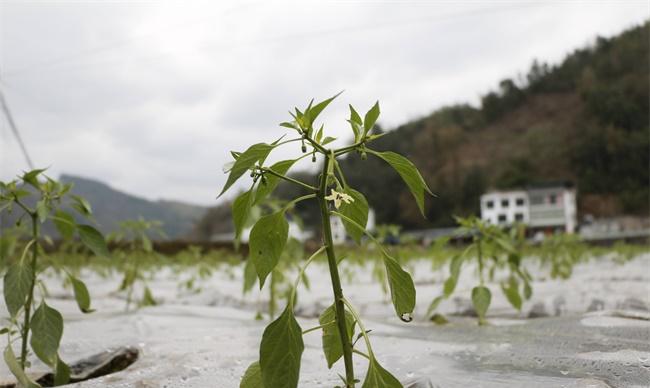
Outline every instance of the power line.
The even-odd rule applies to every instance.
[[[21,137],[10,110],[6,102],[2,89],[0,87],[0,105],[3,111],[11,129],[16,139],[25,158],[30,169],[34,170],[34,167],[31,158],[30,158],[25,145]]]

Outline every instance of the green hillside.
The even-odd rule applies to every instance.
[[[592,214],[598,216],[625,214],[647,215],[650,195],[649,162],[650,158],[649,127],[649,23],[610,39],[599,38],[593,46],[577,50],[556,67],[534,61],[523,85],[508,78],[500,82],[498,89],[484,96],[480,107],[460,105],[443,108],[426,117],[405,124],[389,132],[375,144],[375,148],[395,150],[408,156],[418,166],[438,197],[428,202],[428,221],[422,221],[415,204],[395,173],[380,161],[371,159],[363,161],[357,156],[349,157],[342,166],[349,175],[349,183],[364,192],[376,209],[379,222],[397,223],[412,228],[453,224],[452,215],[478,214],[479,195],[489,188],[509,188],[547,181],[570,180],[578,186],[580,215]],[[367,170],[377,171],[376,176],[360,173]],[[357,167],[360,163],[372,164],[361,169]]]
[[[421,171],[437,197],[427,202],[427,220],[423,220],[410,194],[398,175],[382,161],[370,156],[365,160],[354,154],[342,162],[349,184],[364,193],[375,210],[378,222],[400,224],[407,228],[419,228],[454,225],[453,215],[479,214],[479,195],[491,188],[512,188],[552,181],[573,181],[578,189],[579,215],[609,216],[622,214],[649,215],[650,179],[649,75],[650,63],[649,40],[650,24],[646,23],[610,39],[598,38],[593,46],[576,50],[555,66],[535,61],[522,80],[505,79],[498,83],[498,88],[482,97],[481,106],[459,105],[444,107],[424,117],[387,131],[386,135],[372,144],[375,149],[396,151],[409,157]],[[230,227],[228,207],[224,205],[209,212],[199,225],[198,231],[222,231]],[[300,195],[293,186],[280,185],[275,193],[284,199]],[[317,209],[301,202],[304,218],[317,222]],[[301,174],[307,181],[315,178]]]
[[[197,221],[202,217],[206,210],[204,207],[171,201],[151,201],[118,191],[99,181],[68,175],[62,175],[59,181],[74,184],[72,192],[85,198],[92,204],[94,216],[100,228],[104,232],[115,231],[118,227],[119,222],[140,217],[149,220],[157,220],[163,223],[162,228],[169,238],[182,238],[188,235]]]

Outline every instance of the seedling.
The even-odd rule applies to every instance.
[[[555,278],[568,279],[572,274],[574,265],[578,263],[584,256],[586,248],[577,235],[563,234],[556,234],[545,238],[541,245],[540,258],[542,265],[550,265],[550,278],[557,279]]]
[[[498,226],[489,224],[475,217],[468,218],[457,218],[457,222],[462,226],[458,230],[458,234],[471,236],[473,242],[460,253],[452,257],[450,264],[450,277],[444,282],[443,294],[435,298],[429,307],[427,314],[430,315],[434,313],[440,303],[451,296],[456,288],[463,263],[475,257],[478,269],[479,284],[472,289],[471,298],[480,325],[487,323],[485,318],[492,299],[492,293],[486,285],[486,279],[493,280],[496,269],[507,268],[509,272],[508,279],[500,282],[501,290],[509,302],[515,309],[521,310],[523,300],[528,300],[532,296],[531,275],[521,266],[523,238],[522,230],[517,227],[513,228],[510,234]],[[433,315],[434,320],[441,320],[439,314]]]
[[[354,387],[358,381],[353,370],[353,352],[368,359],[368,370],[362,387],[401,387],[399,381],[381,366],[372,349],[368,333],[360,317],[349,300],[344,297],[339,275],[338,260],[333,242],[330,219],[333,214],[340,217],[349,235],[358,243],[364,234],[374,239],[366,230],[369,205],[363,194],[348,185],[337,159],[356,151],[364,159],[369,154],[383,160],[393,167],[409,187],[420,210],[424,213],[424,193],[431,193],[420,173],[408,159],[391,151],[381,152],[370,149],[367,144],[382,135],[371,133],[380,113],[379,103],[375,104],[362,118],[351,105],[349,122],[354,136],[353,144],[335,150],[326,146],[336,139],[324,135],[324,126],[315,127],[315,121],[322,111],[334,100],[335,96],[316,104],[311,103],[302,111],[297,108],[291,113],[292,121],[279,124],[299,135],[287,140],[279,139],[275,142],[254,144],[244,151],[231,153],[234,159],[220,196],[247,172],[253,180],[250,189],[237,197],[233,205],[233,218],[237,237],[241,233],[252,206],[267,197],[282,180],[298,186],[308,193],[291,201],[281,209],[258,219],[250,232],[249,259],[255,270],[261,287],[276,267],[287,244],[289,227],[285,212],[299,201],[316,200],[321,213],[323,245],[313,253],[303,266],[293,286],[284,311],[265,329],[260,346],[259,359],[248,368],[241,382],[241,387],[256,387],[277,388],[298,386],[302,353],[304,349],[302,335],[317,330],[322,332],[323,349],[329,369],[342,357],[345,367],[345,376],[341,376],[344,388]],[[294,315],[297,287],[307,266],[322,253],[326,254],[333,292],[333,304],[320,315],[320,326],[303,331]],[[409,322],[415,305],[415,288],[411,277],[384,247],[380,246],[395,312],[402,321]],[[308,157],[313,161],[322,160],[322,171],[314,185],[288,176],[288,172],[297,161]],[[266,166],[265,162],[270,153],[278,147],[299,142],[304,155],[295,159],[285,160]],[[357,349],[353,338],[357,326],[366,346],[366,352]]]
[[[141,307],[156,305],[157,303],[142,273],[141,262],[147,257],[155,254],[152,242],[149,236],[154,235],[164,237],[164,233],[161,228],[162,223],[158,221],[149,221],[142,218],[134,219],[121,222],[119,231],[110,237],[112,240],[118,243],[125,241],[127,245],[127,250],[120,250],[119,253],[122,257],[124,265],[124,270],[123,279],[120,285],[119,291],[126,291],[126,310],[128,311],[133,301],[133,295],[136,283],[139,279],[142,283],[143,294],[137,305]]]
[[[40,247],[41,240],[45,238],[41,233],[41,225],[48,220],[53,222],[62,238],[69,239],[76,235],[96,255],[109,256],[104,239],[100,232],[90,225],[77,223],[73,215],[63,210],[62,205],[66,199],[71,199],[70,206],[80,215],[87,218],[91,216],[91,207],[85,199],[69,194],[71,184],[62,184],[44,175],[41,169],[24,173],[19,179],[8,182],[0,182],[0,215],[11,213],[15,209],[19,214],[16,223],[20,223],[27,217],[32,231],[19,259],[9,266],[4,276],[4,296],[9,316],[8,325],[0,330],[1,334],[8,334],[8,343],[4,351],[4,361],[22,387],[40,387],[24,372],[29,365],[28,342],[35,355],[53,370],[55,385],[65,384],[69,380],[70,372],[69,367],[59,356],[58,351],[63,331],[63,318],[59,311],[48,305],[45,300],[46,293],[44,286],[38,278],[39,272],[47,268],[51,263],[43,263],[41,259],[46,259]],[[79,309],[84,313],[92,312],[89,293],[85,284],[62,267],[71,282]],[[20,355],[16,357],[12,345],[15,340],[20,340]],[[40,292],[40,302],[36,304],[35,293],[38,285]]]

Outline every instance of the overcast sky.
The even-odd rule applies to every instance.
[[[241,150],[253,142],[272,141],[285,132],[276,124],[288,118],[287,110],[296,105],[304,107],[311,98],[324,99],[342,90],[346,91],[322,118],[331,134],[342,142],[350,138],[345,118],[348,102],[365,111],[378,99],[382,108],[381,124],[389,128],[424,115],[444,105],[463,102],[478,103],[480,96],[496,86],[499,80],[525,73],[535,57],[555,64],[569,52],[593,41],[597,35],[609,37],[650,18],[649,1],[479,2],[407,1],[314,1],[278,2],[269,1],[145,2],[33,2],[0,0],[0,85],[36,167],[49,166],[52,177],[65,173],[100,179],[121,190],[152,199],[178,199],[212,206],[226,178],[221,168],[230,158],[228,150]],[[0,112],[0,179],[9,179],[27,167],[4,116]],[[300,149],[286,147],[275,158],[288,157]]]

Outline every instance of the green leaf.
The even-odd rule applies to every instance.
[[[25,182],[38,189],[40,189],[40,185],[37,178],[40,174],[46,170],[47,169],[36,169],[28,172],[24,173],[21,179]]]
[[[57,230],[63,239],[67,240],[73,237],[76,226],[76,224],[72,215],[66,212],[61,210],[57,210],[54,215],[53,222]]]
[[[70,379],[70,369],[68,365],[60,359],[60,356],[57,356],[57,362],[56,367],[54,373],[54,386],[64,385],[68,383]]]
[[[380,110],[378,100],[373,106],[366,114],[364,118],[364,136],[369,132],[376,122],[380,114]]]
[[[259,361],[255,361],[248,367],[242,379],[240,384],[240,388],[264,388],[262,380],[261,369]]]
[[[299,130],[300,130],[300,128],[296,123],[292,122],[283,122],[279,124],[280,126],[292,129]]]
[[[433,195],[423,178],[415,166],[406,158],[396,153],[390,151],[382,152],[373,151],[368,149],[369,152],[381,158],[393,167],[402,178],[408,187],[414,197],[421,212],[424,216],[424,196],[425,192]]]
[[[387,278],[391,293],[391,297],[394,308],[397,315],[400,319],[409,323],[412,319],[411,315],[415,307],[416,293],[413,281],[409,273],[403,270],[400,265],[395,259],[391,257],[385,252],[383,252],[384,263],[386,268]]]
[[[449,322],[447,318],[444,315],[437,313],[432,316],[431,315],[430,321],[438,325],[443,325],[448,323]]]
[[[89,202],[84,198],[77,195],[71,195],[72,200],[73,198],[73,202],[71,205],[75,210],[81,214],[86,217],[90,217],[92,214],[92,208]]]
[[[219,197],[229,189],[242,175],[259,161],[263,161],[275,146],[263,143],[259,143],[253,145],[243,152],[236,160],[227,179],[226,183],[218,196]]]
[[[369,367],[365,378],[363,383],[362,388],[403,388],[402,384],[391,374],[381,366],[377,360],[372,357],[369,362]]]
[[[464,255],[458,254],[451,259],[450,266],[450,277],[445,281],[443,293],[445,298],[448,298],[453,292],[456,286],[460,272],[461,267],[464,260]]]
[[[473,288],[472,293],[472,301],[475,309],[479,318],[479,323],[481,324],[485,322],[485,316],[491,301],[491,293],[489,289],[483,286],[478,286]]]
[[[244,294],[250,291],[253,287],[257,278],[255,267],[251,259],[246,260],[244,268],[244,277],[243,292]]]
[[[4,287],[3,291],[6,305],[11,317],[16,317],[17,314],[24,305],[31,287],[32,275],[29,266],[22,262],[16,262],[9,267],[4,277]]]
[[[355,225],[344,219],[342,221],[347,233],[360,245],[361,238],[364,234],[364,231],[358,227],[360,226],[365,229],[367,223],[369,208],[367,201],[363,194],[351,188],[347,188],[344,192],[353,198],[353,202],[349,203],[343,202],[340,207],[339,210],[342,214],[356,222],[359,226]]]
[[[323,325],[334,321],[335,322],[322,328],[322,346],[329,369],[342,357],[343,353],[342,343],[337,324],[335,321],[336,319],[335,305],[331,305],[319,316],[319,323]],[[354,334],[354,317],[346,309],[345,313],[346,329],[348,333],[349,342],[351,341]]]
[[[291,306],[287,306],[282,314],[275,321],[268,325],[263,334],[260,349],[260,364],[263,383],[265,387],[282,388],[294,388],[298,386],[301,360],[301,356],[304,349],[304,345],[302,337],[302,330],[294,316]]]
[[[355,123],[359,126],[363,125],[363,122],[360,116],[357,112],[353,107],[352,105],[349,105],[350,113],[350,122]]]
[[[71,275],[70,274],[69,278],[71,282],[75,296],[76,301],[80,310],[84,313],[90,313],[94,311],[94,310],[90,308],[91,302],[90,295],[86,286],[84,282]]]
[[[257,189],[254,200],[253,205],[257,205],[262,202],[265,198],[273,192],[280,182],[280,178],[276,176],[269,174],[265,174],[266,185],[260,184]],[[285,175],[296,161],[294,158],[290,160],[286,160],[280,161],[272,165],[269,169],[281,175]]]
[[[41,388],[41,386],[36,383],[28,377],[22,369],[11,347],[12,346],[7,346],[4,351],[4,358],[5,362],[9,369],[16,378],[18,382],[22,388]]]
[[[31,319],[30,326],[32,334],[30,342],[32,349],[38,358],[46,364],[53,368],[56,368],[58,357],[58,350],[63,332],[63,319],[60,313],[56,310],[50,307],[43,301],[35,311]]]
[[[46,220],[50,210],[50,208],[46,202],[43,200],[41,200],[36,203],[36,212],[39,220],[42,224]]]
[[[322,142],[322,145],[326,145],[336,140],[338,138],[328,136],[324,138]]]
[[[140,302],[140,306],[154,306],[158,304],[158,303],[153,296],[151,291],[149,287],[147,286],[144,288],[142,300]]]
[[[523,289],[524,297],[527,301],[528,300],[532,297],[533,291],[531,286],[529,282],[525,277],[524,280],[524,285]]]
[[[232,208],[232,213],[233,221],[235,229],[235,240],[238,241],[249,217],[252,205],[253,195],[253,187],[251,189],[241,194],[233,201]]]
[[[262,287],[267,276],[274,269],[287,242],[289,225],[285,217],[284,212],[280,211],[260,218],[251,230],[249,243],[250,257],[256,269],[260,282],[260,288]]]
[[[429,306],[426,313],[427,316],[431,315],[437,308],[438,306],[445,297],[444,294],[443,296],[439,296],[435,298],[434,299]]]
[[[503,282],[501,285],[502,290],[507,299],[514,308],[520,311],[522,306],[522,299],[519,293],[519,285],[516,279],[512,275],[507,283]]]
[[[334,96],[319,103],[315,105],[309,109],[310,121],[312,123],[313,123],[323,110],[336,98],[343,92],[341,91]]]
[[[143,250],[147,253],[149,253],[153,252],[153,246],[152,242],[146,235],[142,234],[141,237],[142,246]]]
[[[98,230],[91,226],[86,224],[81,224],[77,226],[80,239],[82,243],[92,251],[95,255],[110,258],[110,254],[103,236]]]

